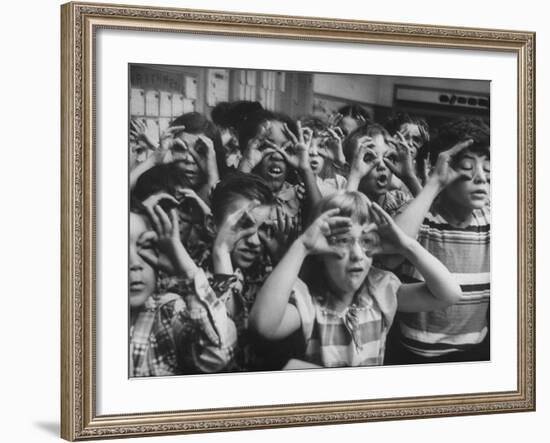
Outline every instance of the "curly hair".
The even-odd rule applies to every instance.
[[[480,119],[472,119],[463,118],[451,121],[441,126],[436,137],[427,145],[426,153],[429,154],[431,164],[434,165],[439,154],[451,148],[459,142],[472,139],[473,143],[467,150],[490,157],[490,128],[488,124]]]

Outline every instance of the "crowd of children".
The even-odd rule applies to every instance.
[[[345,106],[327,120],[307,115],[296,119],[264,109],[258,102],[218,103],[209,117],[195,112],[175,118],[156,144],[149,138],[143,120],[130,121],[129,345],[131,377],[285,369],[489,360],[490,240],[490,135],[487,123],[479,119],[456,119],[431,129],[423,118],[400,113],[381,123],[372,121],[368,113],[358,105]]]

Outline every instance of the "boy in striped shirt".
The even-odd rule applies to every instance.
[[[385,363],[400,364],[489,360],[490,244],[490,129],[482,120],[455,120],[441,127],[438,138],[431,146],[430,157],[437,160],[422,192],[394,218],[396,223],[446,266],[462,288],[462,297],[458,303],[441,311],[400,314],[396,322],[397,338],[393,346],[389,346]],[[399,275],[404,282],[422,281],[421,277],[412,265],[405,262]]]

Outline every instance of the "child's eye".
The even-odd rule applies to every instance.
[[[391,162],[396,164],[397,158],[395,154],[391,154],[385,157]]]
[[[375,157],[373,154],[367,153],[366,155],[365,153],[364,160],[365,162],[369,163],[373,161],[374,161]]]
[[[362,236],[361,240],[361,244],[362,248],[367,250],[371,249],[379,244],[379,238],[377,234],[376,233],[372,233],[370,234],[366,234]]]
[[[472,170],[474,166],[472,161],[468,159],[464,159],[459,162],[458,167],[461,169],[468,170]]]
[[[155,250],[156,246],[154,242],[150,241],[146,241],[145,242],[141,242],[138,246],[142,249],[149,250]]]
[[[318,142],[319,149],[320,148],[326,148],[328,145],[329,147],[330,138],[328,137],[322,137]]]
[[[352,238],[343,236],[339,236],[337,237],[332,237],[331,242],[334,246],[344,247],[351,243],[353,240]]]

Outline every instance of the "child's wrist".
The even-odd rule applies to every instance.
[[[411,171],[407,169],[404,169],[404,170],[401,177],[399,177],[405,184],[410,183],[416,180],[416,175]]]
[[[213,254],[219,255],[222,254],[229,254],[231,249],[228,244],[225,240],[216,238],[214,242],[213,249]]]
[[[239,170],[242,172],[248,173],[251,172],[254,167],[253,163],[246,157],[243,157],[239,166]]]
[[[444,185],[441,179],[436,175],[429,176],[424,187],[428,189],[432,190],[438,193],[442,191],[444,187]]]
[[[419,249],[417,248],[422,248],[422,246],[415,240],[411,238],[409,238],[402,246],[402,255],[407,259],[412,261],[417,254]]]
[[[337,157],[336,163],[340,165],[341,166],[345,166],[346,164],[346,159],[344,155],[343,154]]]
[[[294,249],[299,253],[305,258],[307,256],[311,253],[311,248],[308,247],[304,237],[303,235],[300,235],[293,244],[292,247]]]
[[[173,246],[171,260],[176,269],[176,272],[185,278],[193,279],[195,275],[198,268],[194,262],[190,257],[187,252],[187,251],[181,242],[176,242]]]
[[[300,173],[301,173],[303,178],[314,175],[313,174],[313,172],[309,164],[303,167],[301,166],[299,166]]]

